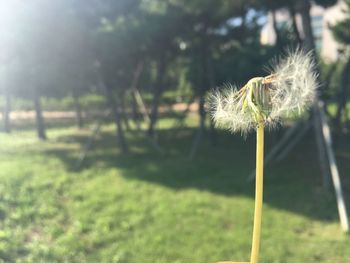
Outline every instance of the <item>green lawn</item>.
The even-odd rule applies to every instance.
[[[254,199],[254,185],[246,183],[246,178],[254,166],[254,136],[246,138],[220,133],[215,148],[205,138],[194,161],[188,161],[187,157],[194,132],[191,128],[178,131],[171,130],[172,120],[162,120],[159,141],[166,150],[164,157],[155,151],[141,135],[128,134],[128,140],[131,146],[131,153],[123,156],[116,146],[113,125],[105,125],[81,170],[76,170],[75,164],[82,146],[89,134],[89,130],[77,131],[74,126],[65,125],[64,129],[53,125],[48,132],[49,140],[45,142],[37,141],[34,130],[16,131],[9,135],[0,134],[0,258],[5,262],[99,262],[143,263],[214,263],[219,260],[230,259],[245,261],[249,260]],[[265,195],[261,256],[261,263],[301,263],[322,262],[341,263],[350,262],[350,236],[342,233],[338,222],[336,206],[333,195],[323,190],[315,153],[314,140],[311,133],[291,154],[287,159],[266,168]],[[350,169],[350,141],[346,138],[338,142],[337,155],[341,172],[344,178]],[[268,136],[267,148],[271,147],[273,136]],[[349,191],[349,178],[345,178],[346,190]]]

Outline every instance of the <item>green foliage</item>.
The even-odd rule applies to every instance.
[[[268,47],[261,46],[259,41],[260,27],[256,21],[261,14],[257,11],[253,18],[247,12],[252,8],[258,7],[256,1],[217,1],[213,0],[199,1],[167,0],[163,1],[155,0],[86,1],[76,0],[72,2],[66,0],[55,3],[48,0],[39,0],[35,3],[23,4],[23,8],[14,13],[9,22],[15,25],[13,32],[5,31],[17,37],[11,37],[8,33],[0,42],[5,51],[6,57],[12,57],[12,63],[7,63],[7,68],[0,71],[7,76],[5,86],[16,96],[30,98],[35,90],[43,96],[62,98],[75,93],[83,95],[96,89],[101,79],[118,93],[129,89],[133,80],[135,69],[139,63],[144,63],[144,70],[141,76],[139,88],[148,92],[155,87],[157,79],[157,65],[163,57],[168,67],[164,74],[164,90],[193,88],[196,92],[202,85],[209,86],[203,79],[202,42],[204,35],[208,40],[208,58],[212,61],[214,86],[220,85],[225,81],[232,80],[239,83],[245,82],[250,75],[255,73],[270,56],[266,54]],[[241,75],[229,68],[238,61],[240,70],[247,66],[252,69],[252,73]],[[237,20],[241,21],[240,25],[232,22]],[[100,72],[95,68],[98,63]]]
[[[333,34],[337,40],[341,43],[345,45],[350,45],[350,2],[349,0],[345,0],[346,6],[346,10],[343,11],[346,13],[346,17],[345,19],[338,22],[332,27]]]
[[[342,75],[343,70],[345,65],[345,61],[342,60],[336,61],[332,63],[327,63],[321,60],[320,66],[319,67],[321,71],[320,77],[321,79],[321,83],[323,83],[323,86],[319,87],[323,90],[324,95],[327,100],[332,100],[333,102],[336,98],[336,96],[340,86]]]
[[[315,1],[317,4],[322,6],[326,8],[334,5],[339,1],[337,0],[315,0]]]
[[[222,85],[226,83],[236,83],[240,85],[244,84],[248,80],[255,76],[264,76],[268,73],[263,69],[271,63],[271,59],[275,53],[275,50],[271,47],[262,47],[255,43],[251,44],[245,45],[244,44],[237,46],[233,45],[228,48],[223,50],[219,57],[215,61],[216,78],[219,84]],[[251,70],[244,70],[248,68]]]

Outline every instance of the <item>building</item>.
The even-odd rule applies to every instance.
[[[340,46],[335,40],[329,27],[345,17],[344,10],[346,7],[345,3],[341,0],[339,0],[337,4],[328,8],[324,8],[315,4],[312,5],[310,13],[312,21],[312,25],[315,41],[316,48],[324,60],[329,61],[335,61],[338,56],[338,49]],[[264,44],[274,44],[276,40],[276,36],[273,27],[273,21],[272,14],[268,13],[267,21],[262,30],[261,35],[261,42]],[[277,28],[288,27],[292,25],[292,21],[289,13],[287,9],[280,9],[275,14],[276,16]],[[303,34],[301,16],[297,13],[296,18],[296,24],[302,38]]]

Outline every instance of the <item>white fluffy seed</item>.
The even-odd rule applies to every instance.
[[[268,116],[264,116],[264,121],[266,126],[273,126],[282,118],[294,114],[299,114],[312,105],[317,95],[317,76],[314,69],[315,66],[310,53],[306,53],[300,49],[293,52],[289,52],[285,57],[280,59],[270,67],[270,77],[272,81],[268,90],[269,94],[271,108]],[[210,102],[211,115],[216,126],[228,129],[233,132],[239,132],[246,133],[257,127],[256,119],[250,110],[243,105],[246,99],[247,93],[245,89],[239,90],[234,86],[229,86],[220,91],[215,91],[210,94]]]

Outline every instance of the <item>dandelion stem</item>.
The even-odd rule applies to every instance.
[[[256,178],[255,201],[254,223],[253,232],[251,257],[250,263],[258,263],[259,252],[260,244],[260,240],[261,226],[262,216],[263,194],[263,172],[264,150],[264,123],[260,122],[257,129],[257,133],[256,164]]]

